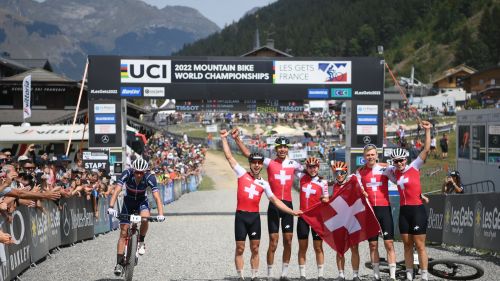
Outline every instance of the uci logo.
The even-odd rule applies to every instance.
[[[120,61],[120,71],[121,83],[171,83],[171,60],[133,60],[125,59]]]

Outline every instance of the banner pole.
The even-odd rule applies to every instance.
[[[86,62],[86,63],[80,91],[76,109],[71,128],[69,134],[69,139],[67,148],[66,153],[66,157],[68,157],[71,144],[73,131],[76,121],[82,96],[85,84],[85,81],[87,77],[88,65],[89,65],[88,58]]]

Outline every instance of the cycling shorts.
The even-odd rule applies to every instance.
[[[427,226],[427,214],[424,205],[408,205],[400,207],[399,222],[399,229],[401,234],[408,234],[415,235],[426,234]]]
[[[275,233],[279,233],[280,222],[280,218],[281,220],[282,233],[293,233],[294,222],[293,215],[280,211],[273,203],[269,202],[268,213],[267,211],[268,223],[268,230],[269,234]],[[293,209],[293,205],[291,201],[287,201],[283,200],[282,202],[290,208]]]
[[[138,200],[125,196],[123,201],[123,205],[122,209],[120,213],[122,215],[128,215],[139,214],[143,211],[146,210],[150,211],[149,205],[149,201],[148,203],[147,197],[142,198]],[[130,224],[130,220],[126,219],[120,218],[120,224]]]
[[[320,236],[313,230],[305,220],[300,217],[299,217],[297,221],[297,236],[299,240],[302,239],[308,239],[309,235],[309,232],[311,229],[313,240],[322,240]]]
[[[391,206],[373,206],[373,209],[376,217],[381,227],[383,240],[393,240],[394,238],[394,226],[391,208]],[[379,235],[376,235],[376,236],[369,238],[368,241],[377,241]]]
[[[249,240],[260,240],[261,234],[261,229],[260,212],[251,212],[241,211],[237,210],[235,214],[235,230],[234,228],[235,236],[235,241],[245,241],[248,234]]]

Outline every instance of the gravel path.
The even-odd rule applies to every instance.
[[[141,257],[135,271],[134,280],[235,280],[234,259],[234,238],[233,227],[236,202],[235,180],[220,182],[229,169],[225,159],[216,159],[207,169],[207,175],[217,179],[216,183],[221,183],[221,187],[212,191],[202,191],[183,195],[181,199],[166,207],[167,222],[151,224],[146,240],[147,253]],[[121,280],[112,274],[116,258],[115,249],[119,231],[115,231],[60,250],[34,268],[29,269],[21,276],[22,280],[89,280],[100,281]],[[450,251],[429,247],[429,255],[434,258],[458,258],[477,262],[485,268],[485,276],[479,280],[497,280],[500,272],[500,260],[454,253]],[[261,217],[262,225],[262,237],[260,251],[260,276],[265,276],[266,272],[265,254],[268,246],[266,215]],[[337,276],[334,252],[325,245],[325,276],[331,280]],[[365,280],[371,280],[371,272],[362,266],[369,258],[367,242],[363,242],[360,248],[361,262],[360,275]],[[297,278],[299,274],[297,263],[298,242],[294,236],[292,259],[290,263],[289,276]],[[311,245],[307,257],[307,278],[316,278],[317,274],[314,255]],[[278,277],[281,270],[281,259],[282,247],[279,246],[275,260],[274,276]],[[249,249],[245,253],[245,262],[246,276],[249,276]],[[402,243],[395,243],[398,260],[402,259]],[[346,263],[348,281],[353,277],[349,261]],[[261,211],[267,210],[268,199],[262,199]],[[298,194],[294,193],[294,198],[298,199]],[[351,258],[348,252],[347,261]],[[293,203],[298,207],[298,202]],[[383,278],[389,277],[383,274]]]

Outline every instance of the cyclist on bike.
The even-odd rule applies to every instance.
[[[141,158],[137,158],[132,164],[132,168],[125,170],[122,174],[115,187],[109,206],[108,213],[116,217],[118,216],[118,211],[114,207],[118,194],[122,191],[122,186],[126,185],[126,191],[123,202],[123,206],[120,215],[131,215],[138,212],[141,217],[150,217],[150,209],[146,193],[146,189],[150,187],[158,209],[158,221],[162,221],[165,219],[163,215],[163,207],[157,186],[157,182],[155,176],[150,174],[148,170],[149,166],[147,161]],[[117,246],[117,263],[114,271],[115,275],[120,276],[123,270],[123,265],[125,244],[130,223],[129,219],[120,218],[120,235]],[[145,245],[144,241],[148,228],[148,220],[143,220],[141,224],[140,229],[138,252],[141,255],[145,254]]]
[[[336,161],[332,164],[331,168],[334,173],[335,183],[333,187],[333,195],[331,196],[336,196],[340,190],[344,187],[345,183],[349,182],[351,177],[356,177],[356,175],[348,175],[348,169],[347,164],[341,161]],[[359,274],[360,257],[359,252],[358,245],[354,245],[350,247],[351,253],[351,263],[353,270],[353,281],[360,281]],[[345,281],[345,275],[344,271],[345,267],[345,256],[336,253],[336,261],[337,267],[339,271],[339,276],[338,281]]]
[[[264,163],[267,169],[269,184],[274,195],[285,203],[289,208],[293,209],[291,192],[295,176],[295,172],[302,172],[304,167],[294,160],[288,159],[288,151],[290,144],[289,138],[279,137],[275,139],[275,149],[277,156],[275,159],[265,158]],[[268,219],[269,247],[267,253],[268,275],[268,279],[271,279],[275,252],[277,248],[279,237],[280,219],[283,235],[283,251],[281,281],[288,281],[288,267],[291,256],[291,247],[293,235],[294,221],[293,216],[277,209],[274,205],[270,203],[268,209]],[[250,152],[240,139],[238,130],[236,127],[231,133],[241,151],[245,157],[249,156]]]
[[[235,238],[236,242],[235,257],[235,264],[239,280],[244,280],[243,273],[243,267],[244,263],[243,258],[246,237],[248,236],[250,241],[251,257],[250,263],[251,265],[251,281],[258,281],[257,275],[259,264],[259,250],[261,231],[259,204],[262,194],[265,193],[271,203],[281,211],[292,216],[301,214],[301,211],[294,211],[275,196],[271,190],[269,183],[260,177],[260,171],[262,170],[264,159],[263,155],[259,153],[253,153],[248,156],[248,160],[250,165],[250,173],[241,167],[233,157],[228,144],[227,137],[230,134],[225,130],[221,130],[220,134],[222,142],[224,154],[231,167],[236,173],[238,177],[237,200],[237,208],[235,216]]]
[[[297,175],[300,180],[300,210],[305,211],[310,207],[320,202],[328,202],[329,193],[328,192],[328,182],[318,175],[318,173],[320,162],[318,158],[310,157],[306,159],[305,164],[306,168],[305,173],[297,173]],[[308,244],[309,232],[312,231],[313,242],[313,246],[316,256],[316,260],[318,271],[318,281],[324,280],[324,255],[321,237],[313,230],[305,220],[299,217],[297,221],[297,235],[299,242],[298,258],[300,274],[300,281],[306,281],[306,271],[305,267],[306,261],[306,255]]]
[[[394,149],[391,154],[393,165],[388,168],[390,180],[398,184],[397,185],[400,196],[399,228],[404,245],[404,254],[408,280],[413,280],[413,253],[414,245],[418,254],[419,264],[422,270],[422,280],[428,280],[428,258],[425,245],[427,224],[427,216],[425,208],[422,203],[428,203],[428,198],[422,195],[421,191],[420,174],[419,170],[422,166],[427,157],[430,150],[430,136],[431,124],[427,121],[422,121],[421,125],[425,130],[425,144],[423,149],[417,158],[407,166],[407,150],[400,148]]]
[[[370,144],[364,147],[363,153],[365,164],[357,170],[356,175],[361,185],[368,195],[368,199],[373,209],[382,230],[382,236],[387,254],[387,258],[389,266],[391,280],[395,280],[396,276],[396,259],[393,240],[394,238],[394,227],[391,208],[389,199],[388,184],[389,177],[385,174],[387,165],[378,163],[378,159],[377,146]],[[378,235],[368,239],[369,242],[370,256],[373,268],[375,280],[380,280],[378,242]]]

